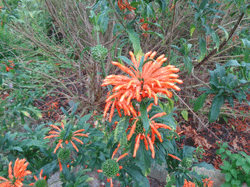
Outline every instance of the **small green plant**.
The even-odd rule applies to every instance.
[[[172,187],[173,184],[177,187],[183,187],[183,184],[185,187],[189,184],[195,185],[195,184],[199,186],[198,184],[203,185],[204,182],[206,177],[204,176],[199,175],[194,169],[194,167],[204,167],[207,169],[214,169],[213,166],[204,162],[198,163],[197,157],[199,157],[199,153],[203,153],[201,152],[197,152],[197,151],[194,147],[184,146],[183,149],[178,149],[178,148],[174,146],[174,152],[175,156],[168,154],[167,159],[166,159],[168,167],[165,169],[168,171],[169,175],[166,180],[167,184],[165,187]],[[200,147],[198,150],[201,150]],[[212,181],[209,182],[212,183]]]
[[[237,153],[232,153],[228,148],[228,143],[224,143],[220,145],[220,149],[218,149],[216,153],[219,155],[221,155],[221,159],[224,160],[222,166],[219,167],[223,170],[220,172],[225,173],[225,183],[221,186],[224,187],[234,187],[243,186],[241,185],[246,182],[247,186],[250,186],[250,177],[249,179],[250,173],[250,156],[246,154],[247,153],[241,151]]]

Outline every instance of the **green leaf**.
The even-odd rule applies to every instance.
[[[228,150],[226,150],[225,153],[230,157],[231,156],[231,152]]]
[[[127,65],[132,66],[133,66],[133,62],[132,64],[131,59],[130,61],[127,57],[123,56],[119,56],[116,58],[118,58],[125,62]]]
[[[220,26],[218,26],[219,28],[223,30],[225,34],[226,40],[228,40],[229,36],[228,32],[227,31],[224,27]]]
[[[164,35],[163,34],[151,31],[144,31],[144,33],[154,34],[155,35],[159,37],[163,40],[164,40]]]
[[[197,99],[194,106],[194,111],[198,111],[199,109],[203,107],[205,100],[208,94],[207,93],[203,93],[205,94],[200,95]]]
[[[231,184],[232,183],[226,182],[228,183],[224,183],[220,186],[223,187],[232,187]]]
[[[149,181],[147,177],[144,177],[142,181],[140,182],[140,186],[146,187],[150,187]]]
[[[25,123],[24,128],[25,130],[32,134],[33,132],[30,127],[26,124]]]
[[[146,132],[148,132],[149,128],[149,120],[147,111],[147,107],[145,103],[143,101],[142,103],[141,101],[140,106],[141,117],[143,124],[144,127]]]
[[[232,176],[230,173],[226,173],[225,176],[225,181],[228,182],[231,180]]]
[[[39,140],[33,140],[29,141],[26,145],[26,146],[31,147],[31,146],[42,147],[47,148],[47,145]]]
[[[88,121],[92,115],[91,113],[89,114],[88,114],[82,117],[79,122],[78,125],[82,125],[83,124],[87,122],[85,121]]]
[[[188,112],[186,110],[182,110],[181,113],[182,117],[187,121],[188,121]]]
[[[225,161],[223,161],[223,164],[225,164],[219,167],[222,169],[228,171],[230,171],[231,167],[232,167],[230,163],[231,162]]]
[[[230,172],[234,178],[237,178],[238,171],[235,169],[231,169]]]
[[[236,161],[236,166],[242,166],[246,164],[246,160],[243,158],[241,158]]]
[[[25,115],[25,116],[30,118],[31,117],[29,113],[26,111],[25,111],[21,110],[23,111],[19,111]]]
[[[131,165],[125,166],[123,167],[124,171],[125,171],[136,181],[142,182],[140,181],[142,181],[144,177],[142,173],[141,172],[140,168],[135,165],[129,164]]]
[[[219,116],[220,112],[220,109],[224,103],[225,98],[221,95],[221,96],[216,95],[213,100],[212,103],[212,104],[209,114],[209,122],[215,122]]]
[[[193,32],[194,32],[196,28],[195,24],[191,24],[190,31],[190,35],[192,38]]]
[[[218,36],[215,32],[212,32],[211,35],[213,39],[214,43],[215,41],[216,47],[218,50],[220,45],[220,40]]]
[[[231,184],[237,186],[238,187],[242,185],[240,184],[242,184],[240,180],[235,180],[234,178],[231,182]]]
[[[241,39],[244,46],[244,47],[249,48],[250,48],[250,42],[246,37],[245,39]]]
[[[15,150],[21,152],[23,152],[23,149],[20,147],[16,147],[18,146],[14,147],[10,147],[9,150]]]
[[[240,167],[242,167],[242,168],[246,173],[247,174],[249,175],[250,173],[250,168],[249,164],[247,164]]]
[[[125,118],[123,117],[118,123],[115,129],[114,134],[114,141],[117,142],[118,142],[123,132],[124,132]]]
[[[201,162],[201,163],[194,165],[198,167],[203,167],[207,169],[208,170],[215,170],[215,169],[212,164],[209,164],[205,162]]]
[[[134,30],[130,29],[129,29],[127,30],[126,30],[129,36],[129,38],[133,45],[134,52],[135,56],[141,49],[140,42],[140,40],[137,34]]]
[[[241,66],[238,62],[237,60],[229,60],[224,66],[224,67],[233,66]]]
[[[206,53],[206,41],[202,38],[200,36],[199,41],[199,46],[200,52],[201,54],[199,59],[201,60],[205,57]]]

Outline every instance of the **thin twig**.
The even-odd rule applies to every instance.
[[[198,120],[202,125],[203,126],[212,134],[219,140],[221,141],[221,139],[213,132],[206,126],[198,116],[189,106],[175,91],[172,91],[178,98],[189,110]]]
[[[168,57],[167,62],[169,65],[170,61],[171,51],[172,40],[172,36],[174,29],[174,24],[176,9],[176,5],[174,4],[173,14],[172,21],[171,29],[169,39],[170,37],[170,40],[168,50]],[[174,1],[173,3],[175,3]]]
[[[38,73],[51,79],[61,84],[65,89],[65,90],[69,92],[72,97],[76,96],[67,88],[65,84],[61,83],[63,82],[51,76],[39,71],[35,71],[32,69],[25,67],[23,67],[24,69],[34,72]]]

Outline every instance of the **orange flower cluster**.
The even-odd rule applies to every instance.
[[[195,187],[195,183],[194,183],[190,181],[188,181],[185,179],[183,187]]]
[[[212,182],[211,178],[205,178],[207,179],[202,179],[203,183],[204,183],[204,187],[213,187],[213,180]]]
[[[67,145],[69,140],[70,142],[74,148],[75,148],[77,152],[79,152],[78,148],[72,140],[74,140],[82,144],[84,143],[79,139],[74,136],[80,136],[89,137],[87,136],[89,135],[80,133],[86,130],[82,129],[81,129],[74,132],[70,132],[66,140],[63,140],[65,133],[66,133],[65,130],[64,124],[61,122],[62,129],[55,125],[49,125],[55,129],[49,132],[49,134],[53,134],[45,137],[43,138],[45,139],[50,138],[59,137],[59,141],[54,151],[55,154],[56,152],[59,147],[63,148],[62,144],[64,141]],[[59,131],[56,131],[57,130]]]
[[[0,187],[22,187],[23,185],[22,181],[24,180],[24,177],[32,173],[28,170],[26,170],[29,163],[25,161],[27,160],[25,159],[21,159],[20,161],[18,157],[15,162],[14,169],[12,172],[12,161],[10,161],[9,166],[8,173],[9,171],[9,180],[5,178],[0,176],[0,180],[5,181],[1,183],[0,182]]]
[[[143,17],[142,20],[141,18],[139,23],[142,23],[141,27],[144,31],[148,31],[149,30],[148,23],[143,23],[145,22],[144,19]],[[142,33],[143,36],[146,37],[148,36],[146,33]]]
[[[168,65],[164,67],[161,67],[162,65],[167,59],[164,54],[160,56],[154,61],[154,58],[158,52],[151,52],[146,53],[144,57],[139,57],[138,62],[133,53],[129,52],[133,66],[127,67],[117,62],[110,62],[114,65],[120,68],[124,72],[130,76],[120,75],[110,75],[105,78],[102,85],[103,86],[113,85],[112,94],[107,96],[106,105],[104,111],[104,118],[111,105],[110,116],[110,120],[111,122],[115,107],[119,112],[121,109],[124,111],[124,115],[130,116],[132,114],[135,118],[136,112],[132,105],[131,100],[135,99],[139,102],[144,98],[154,98],[155,105],[159,104],[158,103],[158,98],[156,94],[159,93],[166,94],[170,99],[172,96],[172,92],[169,91],[169,89],[180,91],[179,87],[174,84],[177,83],[182,85],[183,81],[176,78],[180,77],[175,73],[179,72],[179,69],[172,65]],[[143,61],[142,70],[139,70],[140,63],[142,58],[144,58]]]
[[[127,140],[129,141],[134,133],[136,132],[137,134],[135,140],[135,144],[134,148],[133,157],[136,157],[137,151],[139,148],[140,144],[140,140],[143,140],[146,150],[148,150],[148,146],[153,154],[151,154],[152,158],[155,158],[155,153],[154,146],[156,135],[161,143],[163,141],[160,132],[156,129],[162,128],[171,130],[171,127],[161,123],[157,123],[152,119],[157,118],[166,115],[166,113],[164,112],[156,114],[152,117],[150,119],[150,123],[149,123],[151,130],[146,136],[145,131],[145,129],[140,127],[141,125],[142,127],[142,122],[140,118],[140,112],[139,112],[137,117],[131,119],[135,119],[135,120],[132,126],[131,126],[129,134],[127,136]],[[147,109],[147,112],[149,112],[152,107],[153,104],[150,104]]]
[[[204,187],[213,187],[213,180],[212,182],[211,178],[205,178],[207,179],[202,179],[203,183],[204,183]],[[188,181],[185,179],[183,187],[195,187],[195,183],[194,183],[190,181]]]
[[[124,0],[124,2],[123,4],[123,0],[118,0],[118,6],[120,10],[123,10],[127,8],[128,9],[131,11],[137,9],[133,7],[128,3],[128,0]]]
[[[39,180],[34,174],[34,178],[36,181],[41,180],[46,180],[46,176],[45,175],[42,179],[43,168],[40,172],[39,176]],[[30,186],[35,185],[35,183],[31,183],[31,184],[28,185]]]
[[[10,66],[7,66],[5,63],[6,69],[7,73],[8,72],[13,69],[14,69],[15,64],[14,64],[12,60],[8,60],[8,61],[10,64]],[[3,63],[4,65],[4,62]]]

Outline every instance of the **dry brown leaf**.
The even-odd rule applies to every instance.
[[[205,148],[208,149],[209,149],[213,146],[212,145],[208,143],[207,139],[203,138],[205,137],[200,136],[196,136],[193,138],[195,142],[195,145],[200,145]]]

